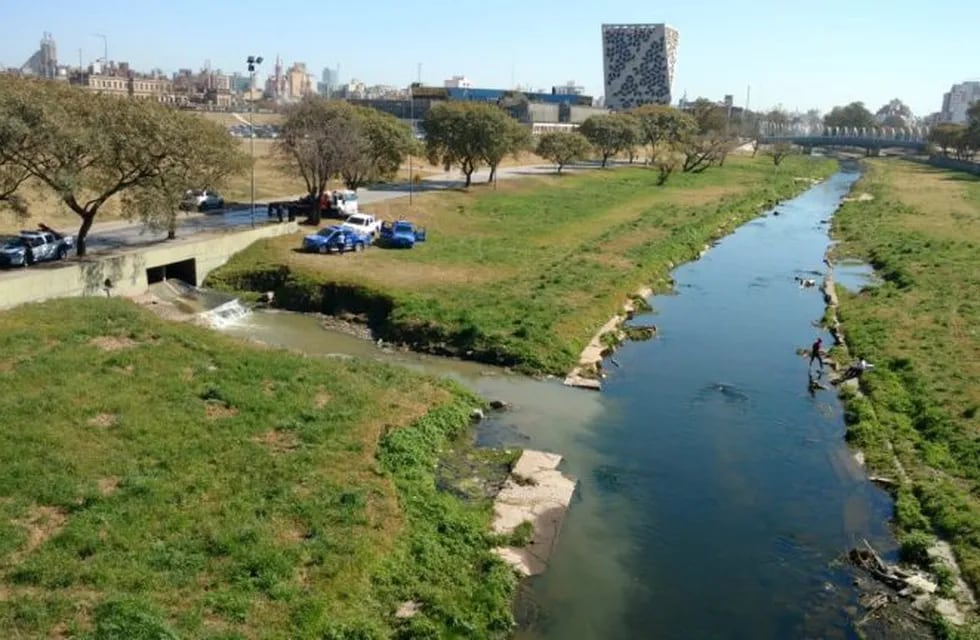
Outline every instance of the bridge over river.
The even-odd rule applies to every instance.
[[[786,125],[763,121],[759,126],[759,141],[764,144],[786,142],[798,145],[807,150],[817,147],[858,147],[866,149],[869,154],[878,154],[882,148],[898,148],[918,152],[924,151],[927,144],[928,127],[895,128],[891,127],[835,127],[800,125]]]

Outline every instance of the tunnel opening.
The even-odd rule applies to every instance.
[[[154,267],[147,268],[146,272],[148,285],[164,281],[168,279],[179,279],[193,286],[197,286],[196,273],[196,260],[192,258],[185,260]]]

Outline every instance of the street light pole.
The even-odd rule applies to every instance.
[[[249,55],[246,60],[250,74],[249,99],[250,153],[251,158],[250,183],[251,206],[250,211],[251,226],[255,227],[255,191],[254,156],[254,86],[256,66],[262,63],[263,59],[261,56],[253,56]]]
[[[92,34],[96,37],[103,39],[104,49],[103,64],[107,66],[109,62],[108,58],[107,47],[107,36],[103,34]]]

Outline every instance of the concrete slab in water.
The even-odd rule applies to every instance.
[[[556,543],[563,518],[575,489],[575,481],[556,470],[562,458],[560,455],[525,449],[495,501],[493,531],[500,534],[508,534],[526,520],[533,524],[533,533],[530,543],[524,547],[503,547],[494,550],[498,555],[525,576],[536,575],[543,572]]]

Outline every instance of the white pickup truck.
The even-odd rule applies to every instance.
[[[341,226],[352,230],[360,234],[374,239],[379,233],[381,227],[382,221],[373,215],[364,213],[358,213],[348,217]]]

